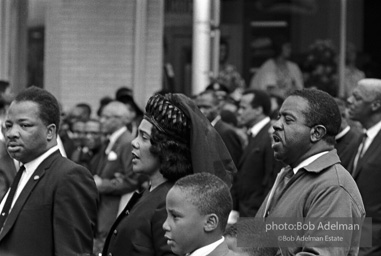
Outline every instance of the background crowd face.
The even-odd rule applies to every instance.
[[[72,124],[73,139],[74,145],[78,147],[80,146],[84,146],[85,140],[85,122],[83,121],[78,120]]]
[[[373,93],[372,92],[368,87],[368,86],[363,84],[359,84],[354,90],[352,94],[348,99],[348,112],[349,118],[356,121],[360,121],[362,123],[368,118],[372,112],[372,108],[371,106],[375,96],[371,94]]]
[[[23,163],[27,163],[36,158],[46,151],[48,147],[48,140],[51,140],[55,133],[54,124],[46,125],[40,117],[39,105],[37,103],[30,101],[23,101],[19,102],[15,101],[11,105],[6,116],[5,131],[8,151],[11,157]]]
[[[219,113],[219,103],[217,99],[214,99],[212,95],[207,93],[205,94],[199,95],[196,100],[196,104],[202,113],[206,116],[209,121],[213,121],[217,116]]]
[[[69,114],[70,123],[73,123],[77,121],[78,120],[84,121],[89,119],[90,117],[88,112],[82,107],[77,106],[73,108]]]
[[[111,103],[105,106],[101,113],[100,120],[103,134],[111,134],[121,128],[126,124],[126,113],[127,111],[125,105],[122,104],[124,103],[118,103],[114,102],[116,103]]]
[[[276,159],[287,164],[293,164],[305,154],[310,148],[311,142],[310,134],[312,129],[306,125],[305,111],[308,111],[309,106],[308,102],[304,98],[297,96],[290,96],[283,103],[277,119],[273,125],[274,132],[273,133],[273,142],[272,147],[274,151],[274,155]]]
[[[149,122],[147,120],[143,119],[138,129],[138,135],[132,142],[133,152],[132,150],[133,158],[132,162],[133,166],[133,170],[135,173],[144,174],[150,176],[156,173],[160,169],[160,165],[159,158],[151,153],[150,149],[152,144],[151,143],[151,134],[153,125]]]
[[[85,145],[91,150],[93,150],[98,148],[101,146],[102,140],[101,126],[99,122],[90,120],[86,122],[85,127],[85,132],[86,136],[85,141]]]
[[[249,128],[253,125],[254,125],[258,117],[258,109],[252,107],[252,102],[254,99],[255,95],[251,93],[249,94],[244,94],[241,99],[239,106],[238,113],[238,125],[240,126],[244,126]]]

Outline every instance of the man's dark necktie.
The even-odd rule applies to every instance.
[[[254,139],[255,136],[254,135],[251,130],[248,130],[247,133],[247,145],[250,145]]]
[[[352,176],[356,175],[358,164],[364,153],[364,149],[366,140],[367,138],[367,134],[365,133],[363,133],[362,137],[362,141],[360,145],[359,146],[358,150],[353,163],[353,171]]]
[[[21,166],[14,179],[12,184],[7,198],[1,213],[0,218],[0,228],[3,227],[3,226],[8,215],[17,189],[20,179],[25,169],[25,167],[23,166]]]
[[[101,150],[102,154],[99,155],[100,158],[95,172],[98,176],[101,176],[103,172],[107,162],[107,157],[106,150],[110,142],[110,141],[108,138],[103,144]]]

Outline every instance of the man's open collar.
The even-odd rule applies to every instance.
[[[306,170],[307,172],[311,172],[318,173],[327,168],[335,164],[341,163],[339,156],[338,157],[336,149],[334,149],[323,155],[308,165],[307,166],[300,168]]]

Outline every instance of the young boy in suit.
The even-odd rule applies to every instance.
[[[223,235],[232,206],[232,200],[228,186],[220,178],[208,173],[199,173],[187,176],[178,180],[170,190],[167,195],[166,200],[167,218],[163,226],[168,243],[175,254],[180,255],[199,255],[218,256],[222,255],[227,256],[233,256],[237,254],[229,249]]]

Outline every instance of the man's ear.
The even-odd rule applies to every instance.
[[[56,134],[56,126],[55,124],[51,124],[47,126],[47,140],[50,141],[56,138],[55,136]]]
[[[255,111],[260,114],[263,114],[263,107],[262,106],[258,106],[254,108]]]
[[[381,100],[376,100],[372,102],[371,105],[371,109],[374,111],[380,110],[381,108]]]
[[[311,141],[314,142],[320,141],[326,134],[327,132],[326,128],[322,125],[317,125],[311,128]]]
[[[216,214],[212,213],[205,216],[204,231],[207,232],[211,232],[218,228],[219,220],[218,216]]]

